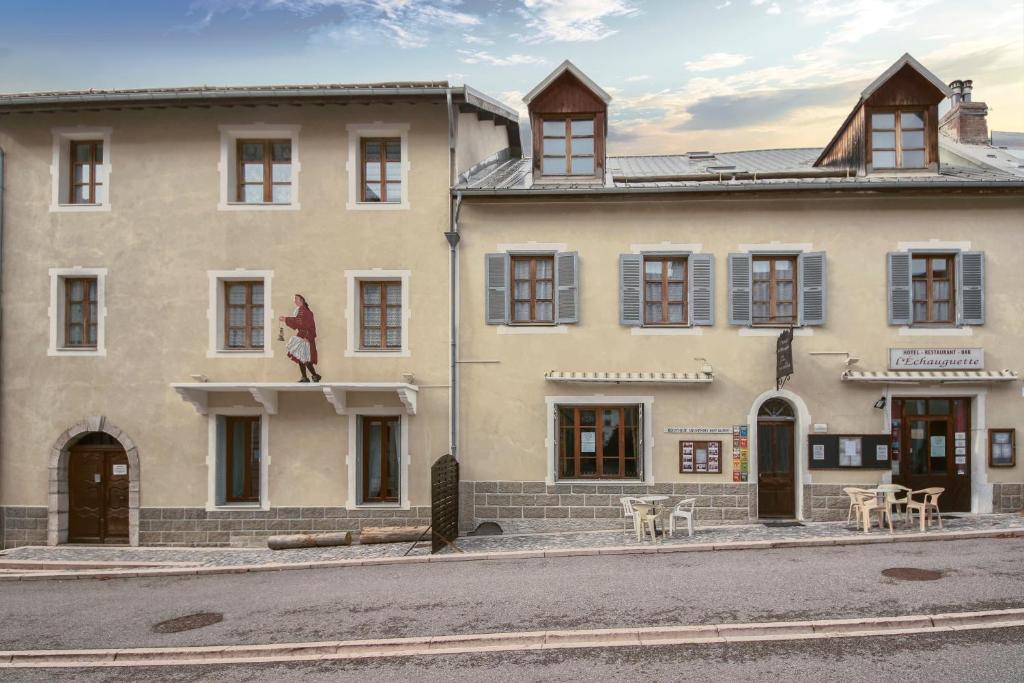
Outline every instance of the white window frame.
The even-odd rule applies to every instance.
[[[347,332],[347,346],[344,356],[349,357],[394,358],[406,358],[411,356],[409,344],[409,322],[411,317],[409,283],[411,276],[411,270],[388,270],[376,268],[365,270],[344,270],[347,292],[347,304],[345,312]],[[360,348],[360,324],[361,316],[359,291],[362,281],[392,281],[401,283],[402,328],[401,333],[401,348],[397,350],[370,349],[364,350]]]
[[[959,241],[933,239],[926,241],[918,241],[898,242],[897,251],[909,253],[912,260],[915,253],[926,254],[930,252],[950,253],[972,251],[972,243],[968,241]],[[898,335],[903,336],[950,337],[965,337],[974,335],[974,325],[925,327],[912,325],[898,327]]]
[[[112,167],[111,160],[112,156],[111,149],[112,127],[98,127],[77,126],[52,128],[52,159],[50,168],[51,180],[51,195],[50,212],[91,212],[111,210],[110,189]],[[103,144],[104,189],[101,202],[89,204],[78,204],[69,202],[70,182],[70,142],[82,140],[101,140]]]
[[[220,178],[219,211],[300,211],[299,186],[301,167],[299,151],[299,139],[300,125],[270,124],[256,123],[243,125],[239,124],[223,125],[219,126],[220,136],[220,156],[218,168]],[[291,173],[292,201],[288,203],[252,203],[235,201],[237,162],[237,140],[250,139],[288,139],[291,144]]]
[[[233,407],[211,408],[208,414],[208,453],[206,462],[208,470],[208,491],[206,505],[206,511],[245,509],[266,511],[270,509],[269,488],[269,467],[271,457],[269,447],[269,413],[259,407]],[[258,503],[249,502],[217,504],[217,471],[218,463],[217,440],[217,420],[218,416],[261,416],[261,430],[260,499]]]
[[[653,413],[654,396],[622,396],[595,394],[597,395],[561,396],[545,396],[546,436],[547,466],[546,483],[550,485],[557,484],[592,484],[629,485],[654,484],[653,461],[654,448]],[[643,445],[642,466],[642,477],[634,479],[599,479],[591,478],[581,479],[557,478],[557,458],[555,426],[556,418],[555,410],[560,405],[639,405],[643,407],[641,421]]]
[[[409,444],[409,416],[402,407],[385,408],[381,407],[355,409],[349,414],[348,435],[348,452],[346,459],[348,478],[346,510],[365,510],[378,509],[407,510],[411,509],[409,494],[409,467],[410,463]],[[358,492],[361,486],[360,475],[358,464],[360,460],[358,433],[360,429],[360,417],[364,416],[398,416],[400,420],[400,446],[399,453],[400,463],[399,482],[400,494],[398,502],[370,502],[358,503]]]
[[[274,270],[258,270],[236,269],[226,270],[208,271],[209,285],[209,305],[207,313],[209,329],[209,346],[207,352],[207,358],[270,358],[274,356],[273,346],[271,342],[275,319],[272,307],[272,290],[271,286]],[[224,316],[226,312],[223,283],[233,281],[263,280],[264,289],[264,349],[225,349],[224,328]]]
[[[393,123],[375,122],[370,124],[348,124],[346,128],[348,140],[348,158],[346,169],[348,180],[348,200],[346,204],[346,210],[408,210],[410,206],[409,172],[411,168],[409,156],[409,139],[410,123]],[[377,202],[363,202],[358,199],[361,197],[360,184],[362,174],[361,163],[361,141],[365,138],[377,138],[379,137],[399,137],[401,142],[401,169],[402,199],[399,203]]]
[[[49,322],[49,339],[48,356],[106,356],[105,339],[105,322],[107,313],[105,303],[105,279],[108,272],[107,268],[86,268],[79,266],[68,268],[49,268],[50,288],[50,300],[48,312]],[[94,277],[97,281],[97,344],[94,349],[90,348],[65,347],[63,338],[64,328],[64,289],[63,285],[65,278]]]

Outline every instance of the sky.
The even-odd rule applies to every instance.
[[[0,92],[126,87],[441,80],[472,85],[525,114],[522,96],[567,58],[611,94],[609,152],[616,155],[824,146],[855,103],[861,90],[907,51],[943,80],[974,79],[974,99],[989,103],[989,130],[1024,131],[1024,0],[0,0]]]

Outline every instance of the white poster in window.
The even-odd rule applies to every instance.
[[[911,438],[917,440],[923,440],[925,437],[924,428],[911,428]]]
[[[933,436],[930,437],[930,456],[933,458],[942,458],[946,457],[946,437],[943,435]]]
[[[813,444],[812,455],[813,460],[817,461],[821,461],[825,460],[825,448],[824,444]]]
[[[581,432],[580,437],[580,449],[581,453],[596,453],[596,432]]]
[[[128,474],[128,468],[127,464],[112,464],[112,476],[124,476]]]
[[[888,446],[883,444],[884,445],[876,445],[876,461],[886,461],[889,457]]]
[[[956,456],[955,459],[955,464],[959,465],[966,464],[966,456]]]
[[[966,448],[962,447],[959,447],[955,448],[955,455],[966,455]]]
[[[966,432],[955,432],[954,437],[958,440],[962,440],[966,439]]]
[[[839,441],[840,449],[840,466],[851,467],[858,467],[862,465],[861,444],[861,439],[858,437],[840,437]]]
[[[955,446],[958,447],[966,447],[966,440],[964,439],[955,439]]]

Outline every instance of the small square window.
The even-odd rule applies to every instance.
[[[262,350],[264,346],[264,281],[239,281],[229,280],[223,282],[224,294],[224,345],[227,350]]]
[[[104,305],[106,268],[77,268],[50,269],[51,286],[50,311],[51,309],[49,355],[77,356],[86,355],[105,356],[104,325],[105,310]]]
[[[595,130],[594,119],[560,118],[544,120],[542,126],[542,153],[541,170],[543,175],[593,176],[596,172],[595,151]]]
[[[291,202],[292,192],[292,145],[290,140],[238,140],[236,153],[237,167],[236,176],[237,184],[236,201],[241,203],[270,204],[287,204]]]
[[[872,113],[870,119],[871,127],[870,134],[872,167],[876,169],[921,169],[927,166],[925,126],[925,115],[924,111],[906,110],[898,110],[891,112],[880,112]]]
[[[510,260],[512,272],[511,319],[512,323],[554,323],[554,255],[546,255],[513,255]]]
[[[359,337],[361,349],[372,350],[402,350],[402,285],[400,281],[360,281],[360,326]]]
[[[371,203],[400,203],[402,199],[402,177],[401,138],[374,138],[361,140],[361,201]]]

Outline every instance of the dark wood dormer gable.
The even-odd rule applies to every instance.
[[[534,181],[587,182],[602,182],[606,166],[607,110],[611,97],[567,59],[523,98],[528,108],[532,137],[532,152]]]
[[[813,164],[818,167],[846,168],[852,174],[937,173],[939,169],[938,131],[939,127],[938,104],[951,93],[945,84],[907,53],[863,90],[859,100],[840,128]]]

